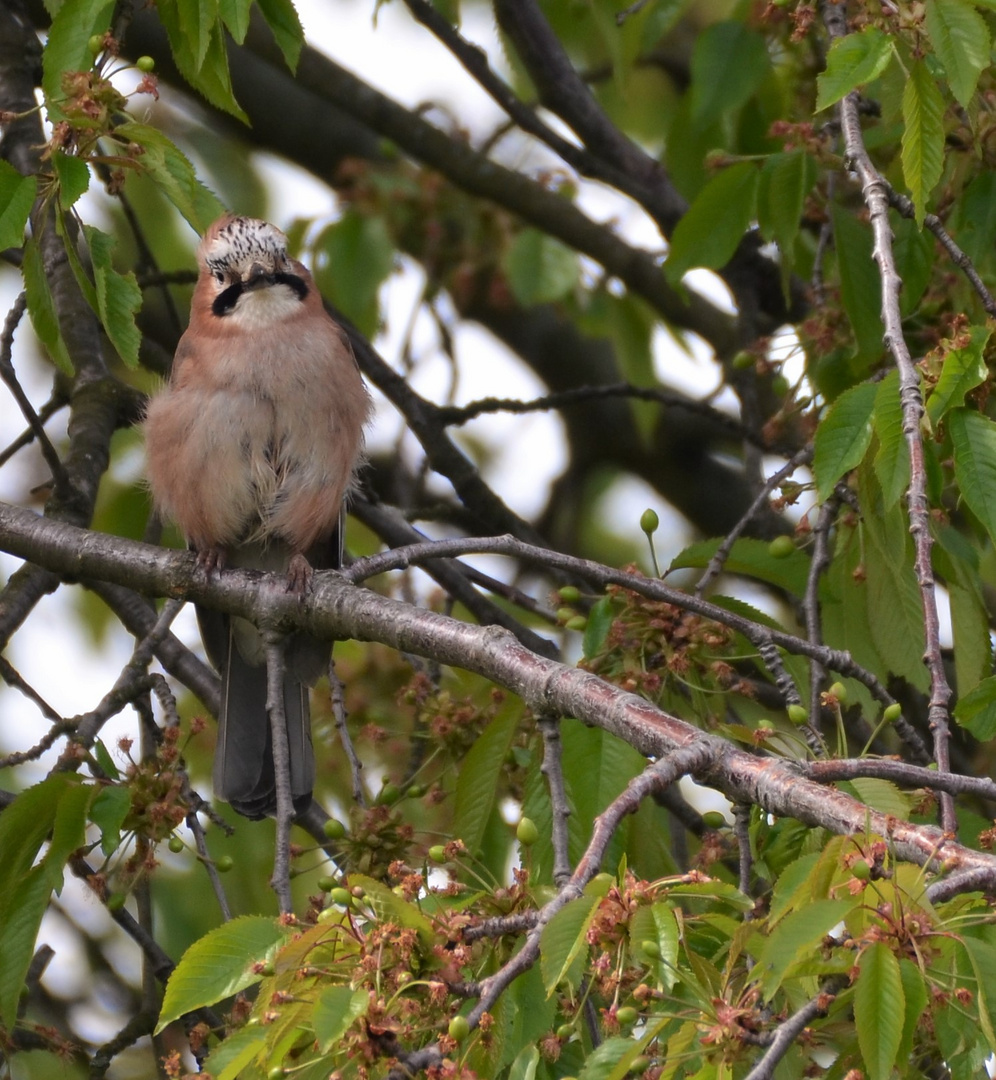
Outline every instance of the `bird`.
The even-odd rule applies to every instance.
[[[288,589],[301,594],[310,589],[313,570],[341,566],[343,504],[362,459],[371,400],[345,333],[327,312],[309,269],[289,254],[287,236],[274,225],[252,217],[226,214],[206,229],[198,249],[198,271],[188,326],[178,343],[168,381],[150,397],[144,421],[148,486],[159,518],[174,521],[208,576],[230,566],[286,573]],[[244,817],[255,819],[276,814],[276,780],[267,707],[266,648],[260,631],[250,622],[199,606],[197,614],[206,653],[222,677],[222,694],[213,775],[214,793]],[[283,691],[290,755],[291,792],[297,814],[311,803],[315,771],[307,690],[327,667],[331,645],[299,632],[285,641],[286,670]]]

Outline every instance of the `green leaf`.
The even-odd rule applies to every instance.
[[[22,269],[28,310],[35,332],[59,370],[71,377],[75,372],[62,334],[36,238],[32,237],[24,243]]]
[[[248,1071],[243,1072],[263,1049],[268,1037],[268,1029],[257,1024],[234,1032],[213,1048],[204,1065],[205,1070],[216,1080],[236,1080],[241,1075],[245,1077],[251,1075]]]
[[[520,717],[520,709],[512,702],[503,708],[478,737],[460,765],[456,786],[453,828],[471,852],[475,852],[482,842],[489,821],[495,809],[504,760],[515,734]]]
[[[759,171],[753,163],[741,162],[722,170],[707,183],[675,228],[664,268],[667,279],[676,285],[688,270],[694,267],[719,268],[725,265],[733,255],[754,218]]]
[[[769,1002],[783,981],[792,965],[800,960],[808,959],[814,947],[835,926],[845,918],[856,905],[856,901],[820,899],[786,916],[770,931],[761,948],[756,969],[764,988],[764,1000]]]
[[[585,1060],[585,1064],[577,1080],[609,1080],[614,1076],[625,1076],[629,1069],[629,1063],[642,1052],[640,1044],[629,1038],[615,1036],[607,1039],[592,1051]]]
[[[955,477],[964,501],[992,538],[996,543],[996,425],[986,417],[972,410],[960,408],[949,412],[947,423],[954,450]]]
[[[639,908],[631,916],[629,928],[631,948],[635,954],[653,962],[666,989],[671,990],[677,980],[677,966],[679,950],[679,934],[678,925],[672,908],[666,903],[659,902]],[[641,946],[644,941],[655,942],[659,951],[659,957],[644,957]]]
[[[570,902],[554,914],[542,932],[540,944],[540,956],[544,985],[548,996],[552,995],[560,984],[566,981],[572,989],[576,989],[584,974],[587,951],[587,932],[601,899],[594,896],[582,896]]]
[[[996,676],[991,676],[979,682],[973,690],[961,697],[954,709],[953,714],[957,723],[981,742],[987,742],[996,736]]]
[[[990,36],[986,22],[972,6],[959,0],[926,0],[926,27],[935,54],[943,65],[953,95],[962,106],[967,108],[976,88],[980,74],[990,64]]]
[[[356,323],[367,336],[374,337],[379,325],[378,290],[393,270],[395,250],[383,220],[379,217],[366,215],[350,210],[337,222],[322,231],[315,244],[316,265],[315,272],[319,290]]]
[[[167,0],[167,3],[175,3],[177,21],[189,47],[195,68],[199,71],[203,65],[206,58],[211,39],[212,32],[218,17],[218,0]]]
[[[858,961],[859,973],[855,989],[854,1014],[858,1040],[869,1080],[888,1080],[895,1064],[904,1026],[906,1005],[898,961],[892,951],[884,942],[878,941],[866,948]]]
[[[935,258],[935,247],[933,237],[918,227],[913,220],[892,214],[890,220],[894,235],[893,250],[897,271],[902,281],[900,296],[900,311],[904,319],[917,314],[921,300],[933,273]]]
[[[111,263],[111,255],[116,242],[112,237],[91,226],[84,225],[84,231],[89,247],[94,275],[97,303],[97,313],[112,344],[125,364],[130,367],[137,367],[141,335],[134,318],[142,304],[142,293],[132,272],[123,275],[115,271]]]
[[[295,73],[304,40],[304,31],[294,6],[291,0],[257,0],[257,4],[272,33],[277,44],[281,51],[290,70]]]
[[[724,565],[725,572],[758,579],[782,587],[800,597],[805,593],[810,563],[809,557],[798,549],[786,558],[779,559],[771,555],[768,542],[743,538],[735,542]],[[684,568],[706,568],[721,543],[722,539],[712,539],[692,544],[677,555],[670,564],[669,571]]]
[[[871,777],[859,777],[847,782],[860,801],[874,810],[901,819],[908,819],[914,800],[890,781]]]
[[[537,229],[526,227],[519,232],[500,262],[515,298],[525,307],[557,301],[571,294],[576,286],[579,278],[578,252]]]
[[[901,980],[905,1005],[905,1014],[902,1034],[896,1060],[900,1062],[906,1061],[911,1053],[914,1039],[928,1002],[928,989],[924,975],[910,959],[902,958],[899,962]]]
[[[873,431],[872,421],[878,387],[871,383],[863,383],[849,389],[839,396],[817,428],[814,440],[813,474],[817,482],[819,500],[823,501],[830,497],[837,482],[864,459],[871,442]]]
[[[351,886],[360,886],[364,892],[362,903],[363,907],[372,910],[380,922],[391,922],[397,924],[403,928],[415,930],[426,948],[430,948],[434,939],[431,921],[422,913],[418,906],[403,899],[381,882],[360,874],[351,874],[349,879]]]
[[[816,182],[816,166],[810,156],[803,151],[772,154],[765,162],[761,172],[758,200],[758,218],[762,235],[765,239],[777,241],[783,260],[790,258],[795,240],[799,233],[805,198]]]
[[[978,1002],[977,1011],[980,1025],[991,1050],[996,1046],[996,948],[988,942],[967,933],[961,940],[977,981]]]
[[[147,174],[198,233],[203,233],[211,223],[225,212],[225,208],[216,195],[198,180],[193,165],[169,138],[156,129],[144,124],[129,122],[117,126],[115,135],[141,146],[145,152],[138,160]]]
[[[600,653],[603,649],[615,617],[615,613],[612,598],[608,596],[604,596],[593,605],[589,612],[583,639],[583,654],[586,659],[590,659]]]
[[[14,1026],[20,994],[24,986],[42,919],[51,894],[51,886],[42,866],[35,866],[5,894],[0,916],[0,1019],[10,1031]]]
[[[984,382],[988,375],[984,353],[992,331],[989,327],[972,326],[969,330],[969,343],[961,347],[950,351],[945,355],[940,376],[926,404],[927,415],[935,428],[949,409],[963,405],[966,394]]]
[[[315,1003],[312,1019],[314,1031],[319,1044],[319,1053],[326,1054],[340,1040],[356,1018],[366,1014],[370,998],[369,992],[362,989],[352,990],[347,986],[330,986],[322,990]]]
[[[539,1051],[535,1045],[530,1044],[523,1047],[514,1060],[509,1073],[508,1080],[535,1080],[537,1066],[539,1062]]]
[[[772,67],[764,38],[741,21],[727,20],[710,25],[696,36],[691,58],[691,110],[693,123],[706,125],[718,120],[724,113],[739,109],[755,94],[762,80]]]
[[[893,45],[888,35],[874,27],[869,27],[858,33],[850,34],[833,42],[827,56],[826,70],[818,76],[816,113],[826,109],[854,90],[875,80],[883,72],[893,53]]]
[[[7,162],[0,159],[0,250],[11,248],[20,248],[24,241],[24,231],[36,197],[37,189],[37,179],[33,176],[23,176]]]
[[[882,352],[884,328],[881,319],[881,286],[878,271],[872,256],[872,241],[870,230],[845,210],[834,204],[831,212],[842,299],[856,339],[858,358],[869,361]]]
[[[290,931],[275,919],[261,915],[236,918],[214,929],[191,946],[181,959],[168,981],[156,1033],[181,1016],[201,1007],[213,1004],[259,981],[263,976],[253,971],[253,966],[265,962]]]
[[[65,0],[52,20],[42,58],[43,74],[42,83],[51,119],[61,118],[57,103],[65,97],[61,84],[63,75],[68,72],[90,71],[94,59],[87,45],[92,35],[101,35],[109,29],[114,8],[114,0]]]
[[[944,101],[933,77],[924,61],[914,61],[911,66],[902,101],[902,108],[904,124],[901,155],[904,177],[915,206],[916,224],[922,226],[928,200],[942,173],[944,138],[943,121]]]
[[[885,508],[890,509],[896,505],[910,484],[910,463],[909,450],[903,430],[903,421],[900,397],[898,372],[893,370],[879,383],[874,402],[874,426],[879,445],[874,460],[874,469],[881,488]]]
[[[242,45],[248,31],[252,0],[219,0],[218,7],[218,14],[222,21],[237,44]]]
[[[125,786],[109,785],[102,788],[90,808],[90,819],[101,830],[101,849],[104,855],[109,856],[120,846],[120,829],[131,808],[131,797],[129,789]]]

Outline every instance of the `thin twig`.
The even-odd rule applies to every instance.
[[[35,438],[35,432],[33,428],[29,427],[0,452],[0,467],[8,461],[20,450],[32,444]],[[54,395],[37,410],[38,421],[43,425],[60,410],[65,407],[67,403],[61,396]]]
[[[748,804],[738,803],[733,807],[734,819],[734,833],[738,846],[739,868],[739,879],[738,886],[741,892],[750,896],[753,862],[749,829],[752,806]]]
[[[814,542],[803,602],[807,637],[813,645],[822,645],[822,627],[819,600],[819,584],[821,576],[830,563],[829,548],[829,533],[837,514],[839,499],[834,495],[821,506],[814,531]],[[825,756],[826,751],[820,733],[821,700],[820,696],[826,677],[826,669],[817,657],[810,658],[810,699],[808,715],[804,730],[807,743],[817,756]]]
[[[771,1080],[779,1063],[797,1038],[812,1020],[826,1013],[833,1002],[837,993],[848,983],[845,977],[837,976],[826,981],[823,988],[819,994],[776,1028],[770,1044],[759,1061],[747,1075],[745,1080]]]
[[[186,822],[194,837],[195,846],[207,873],[213,891],[219,904],[223,919],[226,922],[231,920],[232,914],[217,868],[207,849],[204,830],[200,823],[196,810],[191,810],[187,815]]]
[[[336,730],[350,766],[353,800],[359,806],[365,808],[368,804],[363,778],[363,764],[355,750],[348,728],[344,689],[336,671],[334,657],[330,655],[328,666],[328,676],[330,691],[332,713]]]
[[[277,895],[281,914],[288,914],[293,910],[290,884],[290,829],[295,817],[295,812],[291,792],[290,755],[283,689],[286,675],[284,636],[269,632],[265,637],[267,680],[267,709],[270,721],[276,795],[276,836],[274,866],[270,884]]]
[[[903,430],[910,456],[910,483],[907,500],[915,553],[914,567],[924,615],[925,645],[924,659],[932,680],[927,719],[933,735],[934,758],[940,772],[950,772],[949,747],[950,733],[948,707],[951,696],[942,654],[935,580],[931,560],[932,539],[925,456],[920,424],[924,409],[918,373],[904,338],[899,296],[902,283],[896,269],[888,216],[889,203],[887,183],[872,163],[863,141],[858,108],[859,94],[854,90],[840,102],[839,113],[847,158],[859,177],[874,237],[873,256],[879,267],[882,295],[882,317],[885,329],[884,341],[898,368],[903,418]],[[847,35],[846,14],[841,6],[826,1],[822,5],[823,21],[832,40]],[[956,833],[957,827],[953,799],[945,793],[940,796],[940,826],[947,832]]]
[[[996,783],[992,778],[971,776],[954,773],[945,773],[893,760],[870,758],[853,759],[832,759],[805,763],[801,766],[805,774],[817,782],[829,782],[865,777],[886,779],[905,786],[931,789],[954,795],[969,794],[992,801],[996,801]]]
[[[553,873],[554,884],[559,888],[566,884],[572,875],[568,847],[568,822],[571,812],[567,799],[562,768],[562,746],[559,717],[546,716],[537,721],[543,740],[544,751],[541,772],[546,778],[550,794],[552,821]]]

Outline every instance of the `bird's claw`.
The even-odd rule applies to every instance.
[[[287,591],[302,597],[312,589],[314,571],[304,554],[297,553],[290,558],[287,571]]]
[[[196,557],[197,565],[203,568],[209,578],[216,570],[219,574],[225,567],[227,560],[227,550],[221,547],[212,547],[197,551]]]

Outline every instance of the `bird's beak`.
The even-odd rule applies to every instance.
[[[252,290],[263,288],[274,283],[274,274],[260,263],[257,262],[252,264],[246,276],[244,284],[247,289]]]

